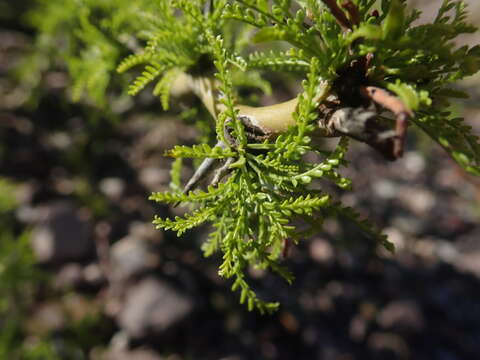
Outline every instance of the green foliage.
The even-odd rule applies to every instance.
[[[207,144],[201,144],[197,145],[193,145],[192,147],[184,146],[176,146],[171,150],[166,153],[167,156],[175,157],[190,158],[226,158],[235,156],[235,153],[228,149],[224,149],[218,146],[212,148]]]
[[[20,339],[21,331],[21,323],[24,319],[26,311],[31,301],[36,282],[40,280],[39,272],[35,267],[36,262],[30,246],[28,231],[16,237],[12,228],[11,214],[17,205],[15,194],[17,185],[9,179],[0,178],[0,305],[0,322],[2,330],[0,334],[0,358],[19,358],[26,355]]]
[[[128,88],[129,95],[135,95],[148,84],[159,79],[155,92],[159,94],[166,81],[172,82],[174,78],[172,75],[178,73],[171,70],[185,70],[196,63],[203,52],[204,44],[197,42],[203,30],[195,19],[202,16],[193,5],[188,2],[178,2],[179,6],[190,16],[177,17],[174,13],[172,7],[168,5],[168,1],[158,2],[159,7],[158,12],[160,18],[149,19],[148,27],[144,31],[144,40],[146,44],[142,52],[128,57],[119,64],[118,71],[123,72],[135,66],[145,64],[143,71]],[[163,101],[164,108],[168,108],[168,104]]]
[[[151,196],[152,200],[169,203],[184,202],[197,204],[197,209],[183,217],[177,217],[173,220],[157,218],[153,222],[160,228],[171,229],[180,234],[193,227],[206,221],[211,220],[215,229],[203,247],[206,256],[218,250],[224,252],[219,274],[227,278],[234,277],[233,289],[241,291],[240,300],[247,303],[249,309],[256,308],[263,312],[270,312],[278,307],[278,303],[265,303],[258,298],[245,279],[244,270],[249,264],[261,268],[270,268],[291,282],[292,277],[281,265],[281,256],[284,240],[288,238],[298,241],[312,228],[299,234],[292,225],[293,220],[301,221],[318,231],[317,224],[321,223],[330,206],[330,197],[322,191],[306,188],[314,179],[321,178],[331,179],[343,187],[348,186],[348,181],[339,175],[336,170],[343,163],[348,144],[347,138],[343,138],[334,151],[328,154],[324,161],[314,164],[304,161],[301,157],[308,151],[314,151],[307,133],[314,131],[315,110],[321,98],[325,93],[325,87],[320,85],[319,63],[313,59],[307,79],[304,83],[305,92],[300,96],[299,109],[296,115],[297,126],[278,138],[275,143],[275,150],[265,154],[255,155],[244,151],[240,146],[236,149],[220,150],[229,157],[240,158],[227,181],[215,187],[209,187],[208,192],[194,191],[187,194],[178,193],[156,193]],[[205,157],[219,157],[205,144],[192,147],[175,147],[171,155],[192,157],[196,154]],[[218,59],[215,64],[223,72],[228,60],[217,51]],[[228,84],[228,73],[224,72],[219,78]],[[224,86],[223,91],[233,93],[229,87]],[[221,42],[217,39],[212,39],[216,47]],[[227,111],[229,103],[225,100]]]
[[[15,195],[16,186],[13,182],[8,179],[0,177],[0,213],[4,214],[12,210],[17,206],[17,202],[14,195]]]
[[[35,268],[35,260],[30,246],[28,233],[23,234],[17,238],[12,233],[4,224],[3,229],[0,233],[0,315],[2,326],[2,331],[0,335],[0,358],[9,358],[14,354],[20,355],[23,351],[19,346],[21,344],[18,340],[21,330],[20,324],[25,314],[25,310],[28,306],[31,299],[35,281],[39,280],[38,272]]]
[[[275,71],[281,71],[307,73],[310,64],[305,59],[301,51],[297,56],[294,47],[287,52],[280,52],[276,53],[272,51],[269,53],[261,53],[257,52],[250,54],[248,64],[249,68],[260,68]]]
[[[240,291],[240,301],[263,312],[272,312],[279,303],[262,301],[248,283],[244,271],[250,266],[273,270],[290,282],[293,276],[281,265],[283,244],[286,238],[296,242],[320,230],[323,220],[329,216],[342,216],[357,224],[363,233],[393,252],[393,247],[373,225],[359,217],[355,211],[336,202],[322,189],[320,180],[331,181],[343,189],[350,189],[351,182],[340,175],[339,168],[346,165],[347,139],[342,137],[333,151],[321,151],[314,141],[318,107],[335,88],[335,82],[351,64],[373,53],[366,75],[369,84],[386,88],[398,96],[409,110],[416,113],[413,123],[441,145],[464,169],[473,174],[480,175],[480,147],[478,139],[460,119],[452,118],[446,110],[449,99],[464,95],[451,89],[451,83],[480,70],[480,47],[456,47],[453,40],[459,35],[475,31],[475,27],[466,23],[466,9],[462,1],[444,0],[433,23],[415,26],[414,22],[420,15],[417,10],[409,11],[402,0],[356,0],[360,18],[350,31],[344,31],[323,1],[251,0],[232,1],[170,0],[140,1],[94,0],[39,1],[39,7],[31,14],[32,23],[39,29],[38,46],[45,59],[64,58],[72,79],[72,95],[77,99],[85,95],[104,105],[112,82],[114,67],[120,73],[139,68],[141,73],[128,85],[128,93],[134,95],[154,82],[152,93],[159,97],[164,110],[169,108],[169,92],[177,76],[184,73],[194,76],[216,76],[221,110],[215,120],[216,138],[229,146],[225,148],[205,144],[175,147],[165,155],[175,157],[170,192],[152,194],[151,199],[159,202],[193,204],[193,210],[184,216],[171,219],[154,218],[157,228],[173,230],[180,234],[208,221],[214,227],[202,248],[206,257],[218,251],[222,253],[219,275],[233,279],[232,289]],[[298,97],[298,105],[293,115],[296,125],[280,135],[261,142],[251,140],[238,116],[237,104],[242,102],[238,86],[258,87],[268,93],[270,86],[263,76],[273,72],[292,73],[302,78],[303,91]],[[226,179],[204,191],[181,192],[180,177],[182,158],[232,159]],[[225,126],[231,129],[234,142],[225,139]],[[375,4],[379,5],[378,17],[372,12]],[[305,223],[301,232],[294,224]]]
[[[29,291],[29,282],[37,278],[35,269],[34,268],[35,260],[29,244],[29,237],[27,233],[24,234],[17,239],[8,232],[3,232],[0,243],[1,264],[0,271],[1,286],[0,291],[2,300],[0,304],[0,308],[4,311],[15,304],[19,300],[10,298]]]
[[[38,339],[35,344],[26,344],[23,326],[31,309],[36,289],[44,284],[44,276],[37,266],[37,262],[30,245],[30,235],[27,231],[16,236],[13,229],[12,214],[18,204],[15,197],[16,184],[10,180],[0,177],[0,224],[1,228],[0,235],[0,322],[2,330],[0,334],[0,359],[60,359],[50,342],[43,339]]]
[[[459,119],[450,119],[445,110],[449,98],[458,97],[458,93],[450,91],[451,83],[477,72],[480,68],[480,49],[478,45],[473,47],[463,46],[457,49],[453,41],[458,35],[475,32],[476,28],[466,22],[466,6],[462,1],[444,0],[433,23],[415,26],[411,25],[412,21],[418,18],[420,14],[415,9],[408,15],[399,1],[382,1],[382,9],[390,9],[382,23],[382,17],[370,18],[350,35],[350,41],[364,39],[356,47],[359,54],[375,53],[371,77],[390,90],[399,95],[412,110],[419,110],[416,117],[413,121],[433,139],[443,146],[452,157],[468,172],[478,175],[480,168],[478,153],[479,146],[478,139]]]
[[[66,323],[63,336],[59,336],[50,330],[38,329],[33,325],[37,320],[32,314],[38,315],[40,301],[45,301],[45,294],[51,294],[53,289],[49,287],[48,280],[42,268],[38,266],[38,260],[32,251],[29,231],[25,231],[17,235],[15,230],[16,226],[13,214],[18,205],[15,196],[16,189],[18,185],[8,179],[0,178],[0,324],[1,328],[0,337],[0,359],[43,360],[53,360],[83,358],[82,351],[99,343],[98,329],[102,327],[99,316],[92,309],[92,314],[80,319],[71,319]],[[97,332],[95,336],[91,336],[93,327]]]

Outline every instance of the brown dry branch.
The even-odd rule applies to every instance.
[[[346,29],[352,29],[352,25],[342,9],[337,4],[336,0],[322,0],[329,9],[339,24],[341,26]]]
[[[360,23],[361,18],[360,13],[357,6],[350,0],[343,3],[342,2],[342,7],[346,10],[349,15],[350,20],[353,25],[358,26]]]
[[[394,156],[397,158],[402,156],[403,152],[405,138],[408,125],[408,121],[413,115],[412,111],[397,97],[385,90],[381,88],[373,86],[365,86],[360,89],[361,94],[386,109],[392,112],[396,118],[396,136],[394,140]]]

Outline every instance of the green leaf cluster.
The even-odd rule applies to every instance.
[[[151,196],[152,200],[174,204],[178,202],[195,204],[195,210],[182,217],[171,219],[156,218],[154,222],[158,228],[171,229],[179,234],[209,220],[213,225],[214,229],[203,246],[206,257],[220,250],[224,254],[219,275],[234,279],[232,288],[240,291],[240,301],[247,303],[249,309],[257,308],[260,312],[270,312],[278,307],[278,303],[260,300],[245,279],[245,272],[248,266],[273,270],[290,282],[293,276],[281,265],[284,240],[298,241],[306,236],[319,230],[322,222],[338,206],[331,202],[331,198],[315,183],[317,179],[328,179],[345,189],[351,183],[338,173],[338,168],[345,163],[344,157],[348,148],[348,140],[343,137],[333,151],[322,153],[323,161],[314,164],[304,160],[304,154],[315,151],[309,135],[314,129],[315,112],[321,97],[326,91],[321,84],[319,61],[312,60],[307,78],[303,83],[304,91],[300,97],[296,120],[298,125],[276,139],[275,143],[254,144],[246,142],[245,146],[226,150],[219,149],[217,153],[207,145],[175,148],[169,155],[187,157],[232,157],[237,159],[227,180],[216,187],[211,186],[205,191],[192,191],[187,194],[176,192],[156,193]],[[219,71],[219,79],[228,84],[228,73],[224,70],[229,62],[222,52],[217,52],[215,62]],[[260,154],[253,154],[247,150],[251,147],[258,149],[263,146],[274,148]],[[306,225],[300,233],[293,224],[300,221]],[[224,97],[233,96],[231,88],[223,85],[222,90],[230,93]],[[212,38],[217,47],[221,43],[218,39]],[[378,234],[372,229],[371,234]],[[362,223],[362,227],[370,228]]]
[[[451,89],[451,83],[473,74],[480,70],[480,46],[456,46],[455,40],[459,35],[475,32],[477,27],[467,23],[467,9],[464,1],[444,0],[438,11],[437,15],[432,23],[417,25],[412,24],[421,16],[418,10],[407,11],[404,2],[399,0],[391,0],[381,2],[383,13],[380,17],[365,17],[365,22],[352,32],[349,38],[360,55],[370,53],[374,54],[370,77],[379,84],[395,93],[413,110],[417,111],[413,122],[439,144],[468,172],[478,175],[480,168],[478,153],[479,145],[477,137],[473,135],[468,127],[464,125],[462,119],[453,119],[445,111],[449,104],[449,99],[465,97],[464,93]]]

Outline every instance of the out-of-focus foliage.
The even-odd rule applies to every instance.
[[[4,178],[0,178],[0,225],[2,229],[0,233],[0,329],[0,358],[37,359],[41,356],[48,354],[52,359],[56,359],[55,354],[49,350],[47,344],[42,344],[43,349],[38,352],[33,349],[27,349],[22,341],[22,322],[27,318],[27,310],[33,297],[33,292],[40,280],[39,272],[36,268],[36,260],[31,249],[29,239],[29,233],[25,232],[17,237],[11,227],[11,213],[16,206],[15,191],[16,187],[14,183]]]
[[[15,193],[16,187],[14,183],[9,180],[5,178],[0,178],[0,213],[4,213],[8,212],[12,210],[16,207],[17,203],[15,197]]]
[[[26,22],[38,29],[39,33],[31,56],[27,58],[21,70],[23,81],[32,87],[38,86],[42,72],[48,69],[66,64],[71,75],[70,93],[73,100],[77,101],[84,97],[103,107],[107,106],[107,97],[112,73],[116,67],[125,46],[122,42],[128,41],[129,34],[137,31],[130,20],[129,14],[138,13],[138,2],[122,1],[80,1],[68,0],[60,4],[55,2],[39,0],[26,16]]]
[[[19,341],[21,330],[20,326],[26,315],[25,310],[29,304],[24,302],[32,297],[33,286],[38,279],[37,272],[35,268],[35,260],[30,246],[28,233],[25,233],[16,239],[10,232],[3,230],[0,234],[0,320],[2,331],[0,337],[0,357],[7,358],[13,354],[17,354],[21,353],[22,343]]]

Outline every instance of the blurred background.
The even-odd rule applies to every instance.
[[[270,274],[251,270],[251,279],[262,298],[282,301],[281,310],[272,316],[262,316],[238,304],[238,296],[229,289],[231,284],[217,276],[218,257],[204,259],[199,248],[208,231],[208,226],[177,239],[175,234],[155,230],[151,224],[154,213],[164,217],[181,214],[182,210],[159,206],[147,200],[149,193],[168,189],[170,161],[161,154],[175,144],[198,142],[198,129],[175,118],[175,112],[162,113],[157,99],[147,96],[134,100],[120,95],[108,113],[87,102],[72,102],[67,93],[69,79],[65,68],[58,64],[29,72],[23,61],[30,56],[35,32],[24,19],[32,0],[0,1],[0,359],[59,359],[166,360],[323,359],[327,360],[398,359],[472,360],[480,358],[480,179],[465,174],[439,147],[424,136],[411,129],[404,158],[389,164],[363,144],[354,144],[348,156],[351,166],[342,172],[353,180],[354,191],[344,193],[332,188],[338,198],[360,210],[388,233],[397,250],[393,256],[381,250],[372,252],[356,228],[337,220],[327,220],[325,231],[293,248],[285,261],[297,277],[292,287]],[[472,97],[454,106],[453,111],[465,117],[480,135],[479,76],[457,85]],[[423,20],[432,19],[441,1],[411,1],[425,11]],[[480,22],[480,2],[469,0],[472,23]],[[480,43],[480,34],[462,38],[464,43]],[[184,181],[192,174],[186,169]]]

